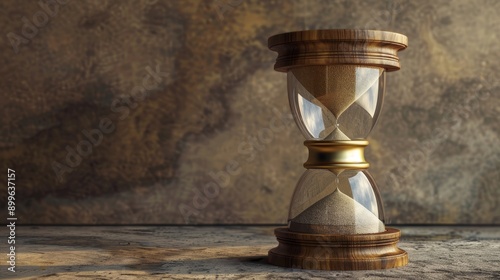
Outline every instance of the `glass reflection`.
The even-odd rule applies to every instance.
[[[383,222],[383,211],[377,189],[366,170],[346,170],[337,174],[331,170],[323,169],[309,169],[303,175],[299,181],[293,196],[289,213],[290,229],[300,232],[319,233],[356,234],[381,232],[385,230]]]
[[[295,119],[299,127],[307,139],[322,140],[349,140],[366,138],[376,122],[381,105],[385,75],[382,68],[352,66],[348,65],[330,65],[328,66],[311,66],[304,70],[299,68],[288,72],[288,85],[290,102]],[[317,85],[322,83],[327,85],[323,87]],[[303,74],[307,72],[309,75]]]
[[[358,172],[355,176],[348,178],[350,185],[353,199],[362,205],[374,214],[374,215],[379,216],[377,203],[375,195],[372,187],[370,182],[366,176],[363,172]]]
[[[315,138],[319,138],[320,134],[325,130],[325,123],[323,120],[322,111],[323,111],[321,107],[312,103],[301,95],[298,95],[298,104],[303,121],[308,132]]]

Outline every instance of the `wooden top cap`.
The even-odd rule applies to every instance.
[[[317,65],[346,64],[365,65],[385,68],[388,71],[395,71],[401,69],[397,52],[406,48],[408,44],[408,40],[406,36],[392,32],[372,30],[340,29],[332,30],[312,30],[292,32],[275,35],[268,39],[268,47],[272,50],[278,53],[274,69],[278,71],[285,72],[294,67]]]

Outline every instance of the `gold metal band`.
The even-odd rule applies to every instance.
[[[369,166],[364,157],[364,149],[368,144],[369,142],[365,140],[355,140],[347,141],[349,140],[335,141],[320,141],[308,140],[303,143],[309,150],[309,155],[308,160],[304,163],[304,167],[308,169],[367,169]]]

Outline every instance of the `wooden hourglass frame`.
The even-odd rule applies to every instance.
[[[376,183],[366,169],[370,166],[364,159],[364,149],[368,144],[366,138],[377,121],[381,109],[385,85],[385,72],[400,70],[397,52],[407,47],[407,37],[393,32],[366,30],[310,30],[278,34],[268,39],[268,47],[279,54],[273,69],[287,73],[289,100],[293,116],[301,132],[308,139],[304,143],[309,150],[309,157],[304,166],[307,170],[297,184],[290,207],[288,227],[277,228],[275,232],[279,245],[269,251],[268,261],[272,264],[286,267],[329,270],[359,270],[392,268],[407,265],[408,254],[396,246],[400,236],[400,230],[385,227],[382,203]]]

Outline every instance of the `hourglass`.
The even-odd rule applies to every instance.
[[[279,245],[269,251],[268,261],[273,265],[308,269],[341,270],[383,269],[407,265],[408,259],[407,253],[397,247],[401,231],[384,226],[384,212],[377,185],[367,170],[369,166],[364,157],[364,148],[369,144],[365,139],[376,123],[382,106],[385,84],[385,73],[400,69],[397,52],[407,47],[407,36],[391,32],[365,30],[312,30],[280,34],[270,37],[268,43],[270,49],[278,53],[274,69],[287,73],[289,102],[296,124],[306,139],[304,143],[310,154],[304,165],[307,170],[299,180],[293,195],[289,211],[288,227],[277,228],[275,232]]]

